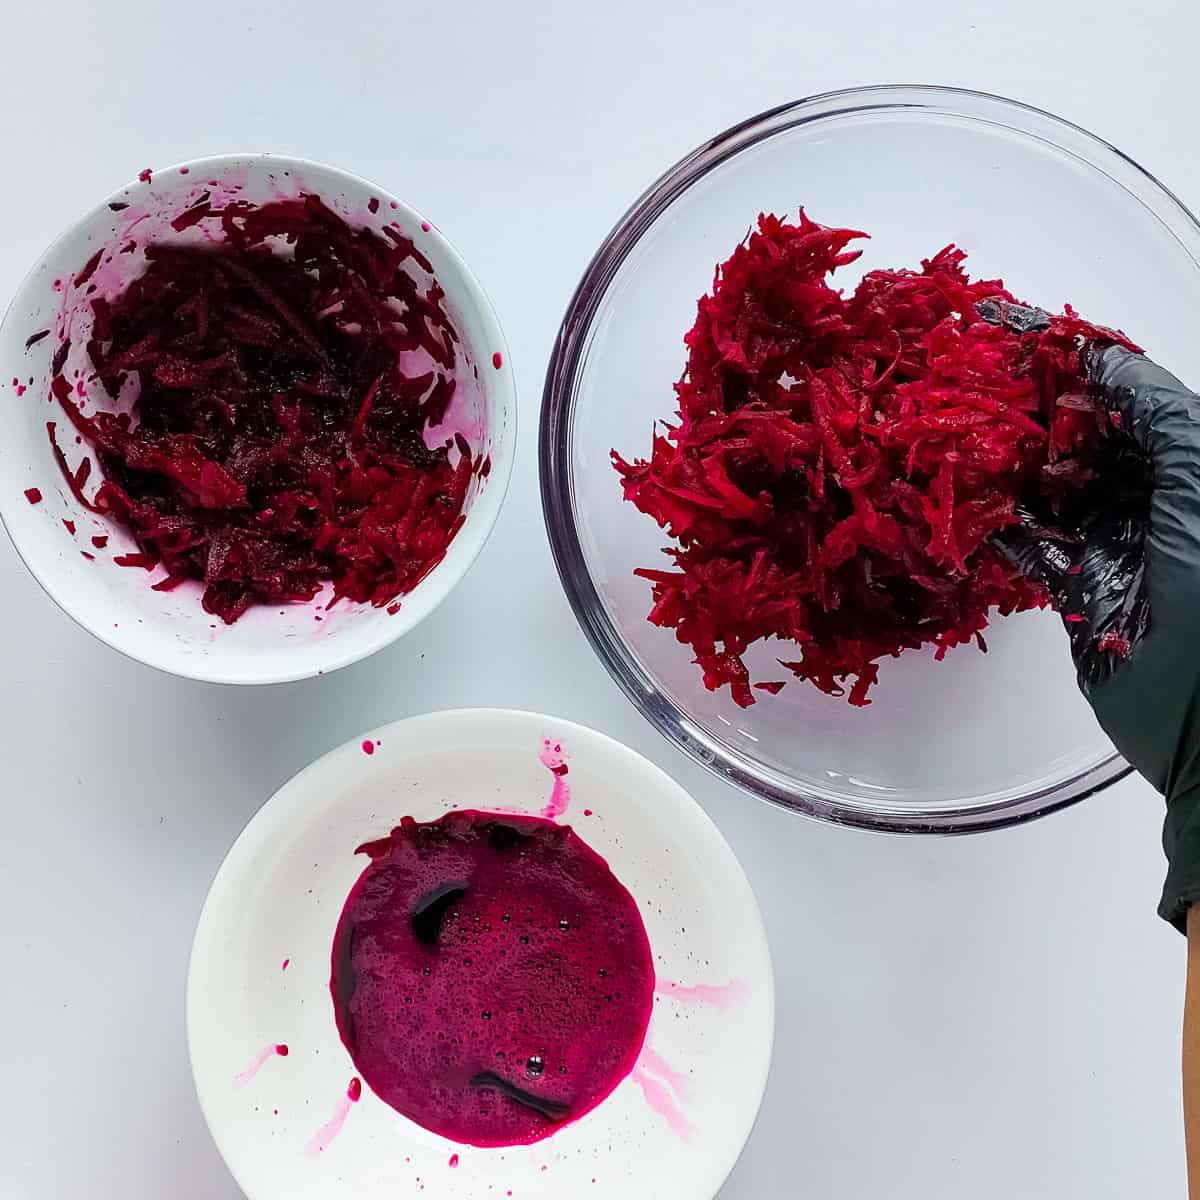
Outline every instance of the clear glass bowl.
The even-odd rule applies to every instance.
[[[713,771],[763,798],[829,821],[900,832],[962,832],[1027,820],[1083,798],[1128,773],[1075,687],[1066,637],[1049,611],[996,620],[988,634],[989,654],[961,646],[939,664],[925,651],[883,662],[872,706],[860,710],[798,681],[742,711],[727,694],[706,692],[688,647],[647,621],[649,586],[633,568],[661,564],[666,535],[623,498],[608,452],[645,456],[655,420],[674,415],[672,386],[684,364],[683,336],[714,271],[763,210],[794,215],[800,204],[818,221],[871,232],[862,260],[840,275],[843,288],[874,267],[915,265],[950,241],[967,250],[972,275],[1003,278],[1013,292],[1053,309],[1069,302],[1094,321],[1123,328],[1184,379],[1200,380],[1200,226],[1183,205],[1137,164],[1090,133],[1045,113],[998,97],[930,86],[885,86],[820,95],[758,116],[711,140],[672,168],[636,202],[600,248],[571,301],[549,367],[543,400],[540,457],[543,504],[558,569],[580,625],[618,684],[656,728]],[[749,660],[756,679],[778,677],[779,644],[757,647]]]

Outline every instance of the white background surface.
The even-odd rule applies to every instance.
[[[944,2],[760,0],[756,3],[429,4],[30,2],[8,1],[0,62],[0,293],[9,294],[46,243],[78,213],[143,168],[222,150],[267,149],[334,162],[376,180],[432,215],[480,275],[505,323],[523,396],[521,444],[512,493],[493,540],[456,595],[415,634],[366,663],[308,683],[245,691],[176,681],[121,659],[78,630],[47,601],[5,542],[0,548],[0,953],[0,1196],[5,1200],[233,1200],[238,1194],[207,1136],[193,1093],[184,1045],[184,976],[193,927],[210,878],[243,823],[282,782],[314,757],[366,727],[424,709],[489,704],[545,710],[590,724],[640,748],[689,787],[722,827],[755,883],[775,950],[780,1014],[775,1067],[760,1122],[722,1200],[1064,1200],[1184,1195],[1177,1044],[1184,943],[1153,916],[1161,879],[1160,800],[1136,781],[1025,829],[949,841],[897,840],[813,825],[722,787],[664,744],[618,694],[580,635],[553,573],[536,490],[536,423],[544,365],[564,306],[592,251],[636,194],[693,145],[757,110],[825,88],[892,80],[960,84],[1012,95],[1084,124],[1142,161],[1193,207],[1200,206],[1200,164],[1193,155],[1199,18],[1193,0]]]

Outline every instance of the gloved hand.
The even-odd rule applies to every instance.
[[[1000,535],[1001,548],[1024,572],[1049,590],[1069,632],[1081,688],[1119,752],[1168,799],[1164,846],[1170,866],[1159,913],[1182,929],[1189,905],[1200,898],[1200,398],[1153,361],[1117,345],[1092,343],[1080,348],[1084,378],[1112,415],[1123,452],[1139,456],[1145,466],[1150,498],[1092,489],[1090,510],[1074,527],[1062,528],[1042,514],[1021,512],[1021,523]],[[981,316],[1022,332],[1044,328],[1045,313],[991,300],[979,306]]]

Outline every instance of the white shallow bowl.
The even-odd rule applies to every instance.
[[[21,285],[0,330],[0,515],[22,559],[53,600],[83,627],[128,656],[174,674],[208,681],[245,684],[279,682],[317,675],[357,661],[397,639],[433,611],[470,567],[494,526],[508,485],[515,444],[516,398],[510,358],[496,315],[482,289],[456,251],[427,219],[383,189],[345,172],[310,161],[263,154],[214,156],[177,165],[125,186],[88,213],[48,249]],[[381,229],[392,222],[425,253],[446,296],[444,304],[462,342],[455,401],[444,425],[426,433],[431,445],[459,432],[492,461],[490,473],[473,481],[464,521],[441,563],[404,597],[397,612],[342,601],[327,614],[328,588],[309,604],[254,608],[229,628],[200,607],[200,584],[186,584],[171,593],[152,592],[146,572],[114,565],[113,556],[137,550],[131,537],[118,526],[83,510],[74,500],[52,456],[45,422],[56,419],[64,450],[73,466],[85,452],[65,432],[66,416],[49,398],[50,363],[62,333],[74,335],[66,370],[86,369],[87,296],[71,281],[99,248],[109,247],[93,279],[102,295],[114,295],[146,266],[142,248],[152,242],[204,244],[209,236],[202,224],[176,233],[169,221],[207,192],[217,201],[239,199],[260,202],[313,192],[353,224]],[[98,551],[89,540],[98,533],[109,536],[108,546]],[[44,328],[52,333],[29,348],[25,340]],[[23,492],[34,486],[44,501],[30,505]],[[74,537],[63,525],[68,519],[77,525]],[[428,278],[412,267],[423,287]]]
[[[188,980],[188,1041],[200,1103],[220,1151],[249,1200],[390,1200],[422,1188],[428,1200],[603,1198],[635,1200],[711,1200],[729,1173],[753,1125],[766,1082],[775,1025],[773,979],[764,929],[748,880],[718,830],[686,792],[646,759],[601,734],[556,718],[502,710],[464,710],[420,716],[385,727],[369,735],[332,752],[296,776],[250,821],[217,874],[198,925]],[[354,1066],[338,1035],[329,989],[331,944],[343,903],[366,862],[353,852],[362,842],[385,835],[405,815],[429,821],[456,807],[540,814],[556,780],[540,758],[546,738],[560,745],[569,767],[570,804],[562,817],[604,858],[641,905],[659,983],[645,1048],[632,1074],[592,1112],[535,1145],[483,1150],[453,1143],[411,1122],[364,1088],[357,1105],[345,1101]],[[314,1153],[311,1141],[328,1120],[345,1115],[345,1125],[322,1153]],[[239,1086],[234,1079],[261,1061],[260,1070]],[[271,1053],[276,1043],[289,1046],[286,1058]]]

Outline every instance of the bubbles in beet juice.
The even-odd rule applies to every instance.
[[[333,945],[331,988],[339,1031],[361,1077],[381,1099],[427,1129],[456,1141],[485,1147],[537,1142],[592,1109],[631,1071],[643,1044],[653,1003],[654,973],[650,949],[637,904],[602,860],[569,828],[545,819],[463,811],[423,824],[406,817],[389,836],[359,848],[372,859],[347,899]]]

